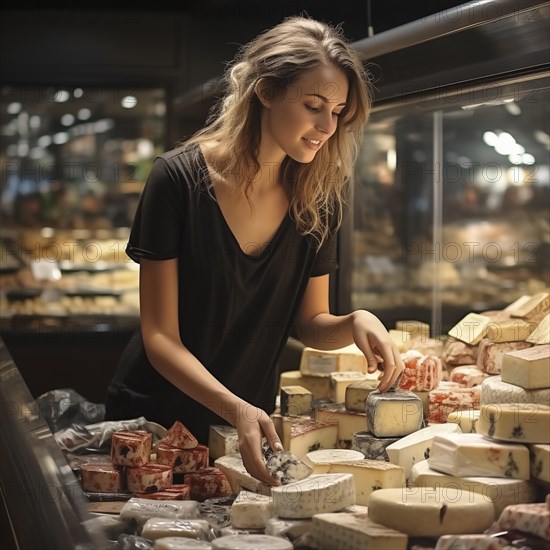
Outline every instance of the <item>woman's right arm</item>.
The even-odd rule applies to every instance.
[[[239,435],[239,443],[244,465],[252,476],[269,484],[277,484],[266,468],[261,453],[261,438],[265,435],[272,448],[282,447],[271,418],[262,410],[254,407],[231,392],[213,376],[181,342],[179,331],[178,298],[178,259],[156,261],[141,258],[140,263],[140,281],[139,285],[141,326],[145,349],[149,360],[158,372],[181,391],[196,401],[202,404],[237,428]]]

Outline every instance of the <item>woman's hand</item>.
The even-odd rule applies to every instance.
[[[272,477],[266,468],[261,449],[262,445],[262,438],[265,436],[271,448],[275,451],[283,451],[284,449],[275,429],[273,422],[269,415],[261,409],[244,402],[239,407],[239,413],[236,420],[235,425],[238,432],[239,446],[244,466],[253,477],[269,485],[280,485],[279,481]]]
[[[399,352],[396,346],[393,342],[388,332],[382,323],[376,316],[369,312],[364,310],[358,310],[352,313],[352,328],[354,341],[364,354],[367,360],[369,373],[373,373],[380,368],[383,372],[380,378],[380,382],[378,386],[379,391],[383,392],[387,391],[393,386],[405,368]]]

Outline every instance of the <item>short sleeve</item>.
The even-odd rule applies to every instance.
[[[328,274],[334,271],[338,268],[337,257],[337,249],[338,231],[334,232],[331,232],[330,235],[320,248],[316,255],[316,258],[310,276],[314,277]]]
[[[161,157],[156,157],[146,182],[135,213],[126,250],[127,255],[138,264],[142,258],[156,260],[164,260],[176,258],[179,254],[185,201],[184,187],[166,160]]]

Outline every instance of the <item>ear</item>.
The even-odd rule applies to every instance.
[[[255,92],[257,97],[264,107],[268,109],[272,106],[273,102],[272,91],[268,86],[264,79],[259,79],[255,86]]]

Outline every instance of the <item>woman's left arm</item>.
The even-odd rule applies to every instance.
[[[338,349],[354,343],[359,347],[366,357],[369,372],[374,373],[383,362],[383,375],[377,388],[381,391],[386,391],[394,384],[404,367],[399,351],[381,321],[373,314],[365,310],[357,310],[345,315],[332,315],[329,310],[329,274],[310,278],[296,318],[298,337],[303,344],[316,349],[327,350]]]

